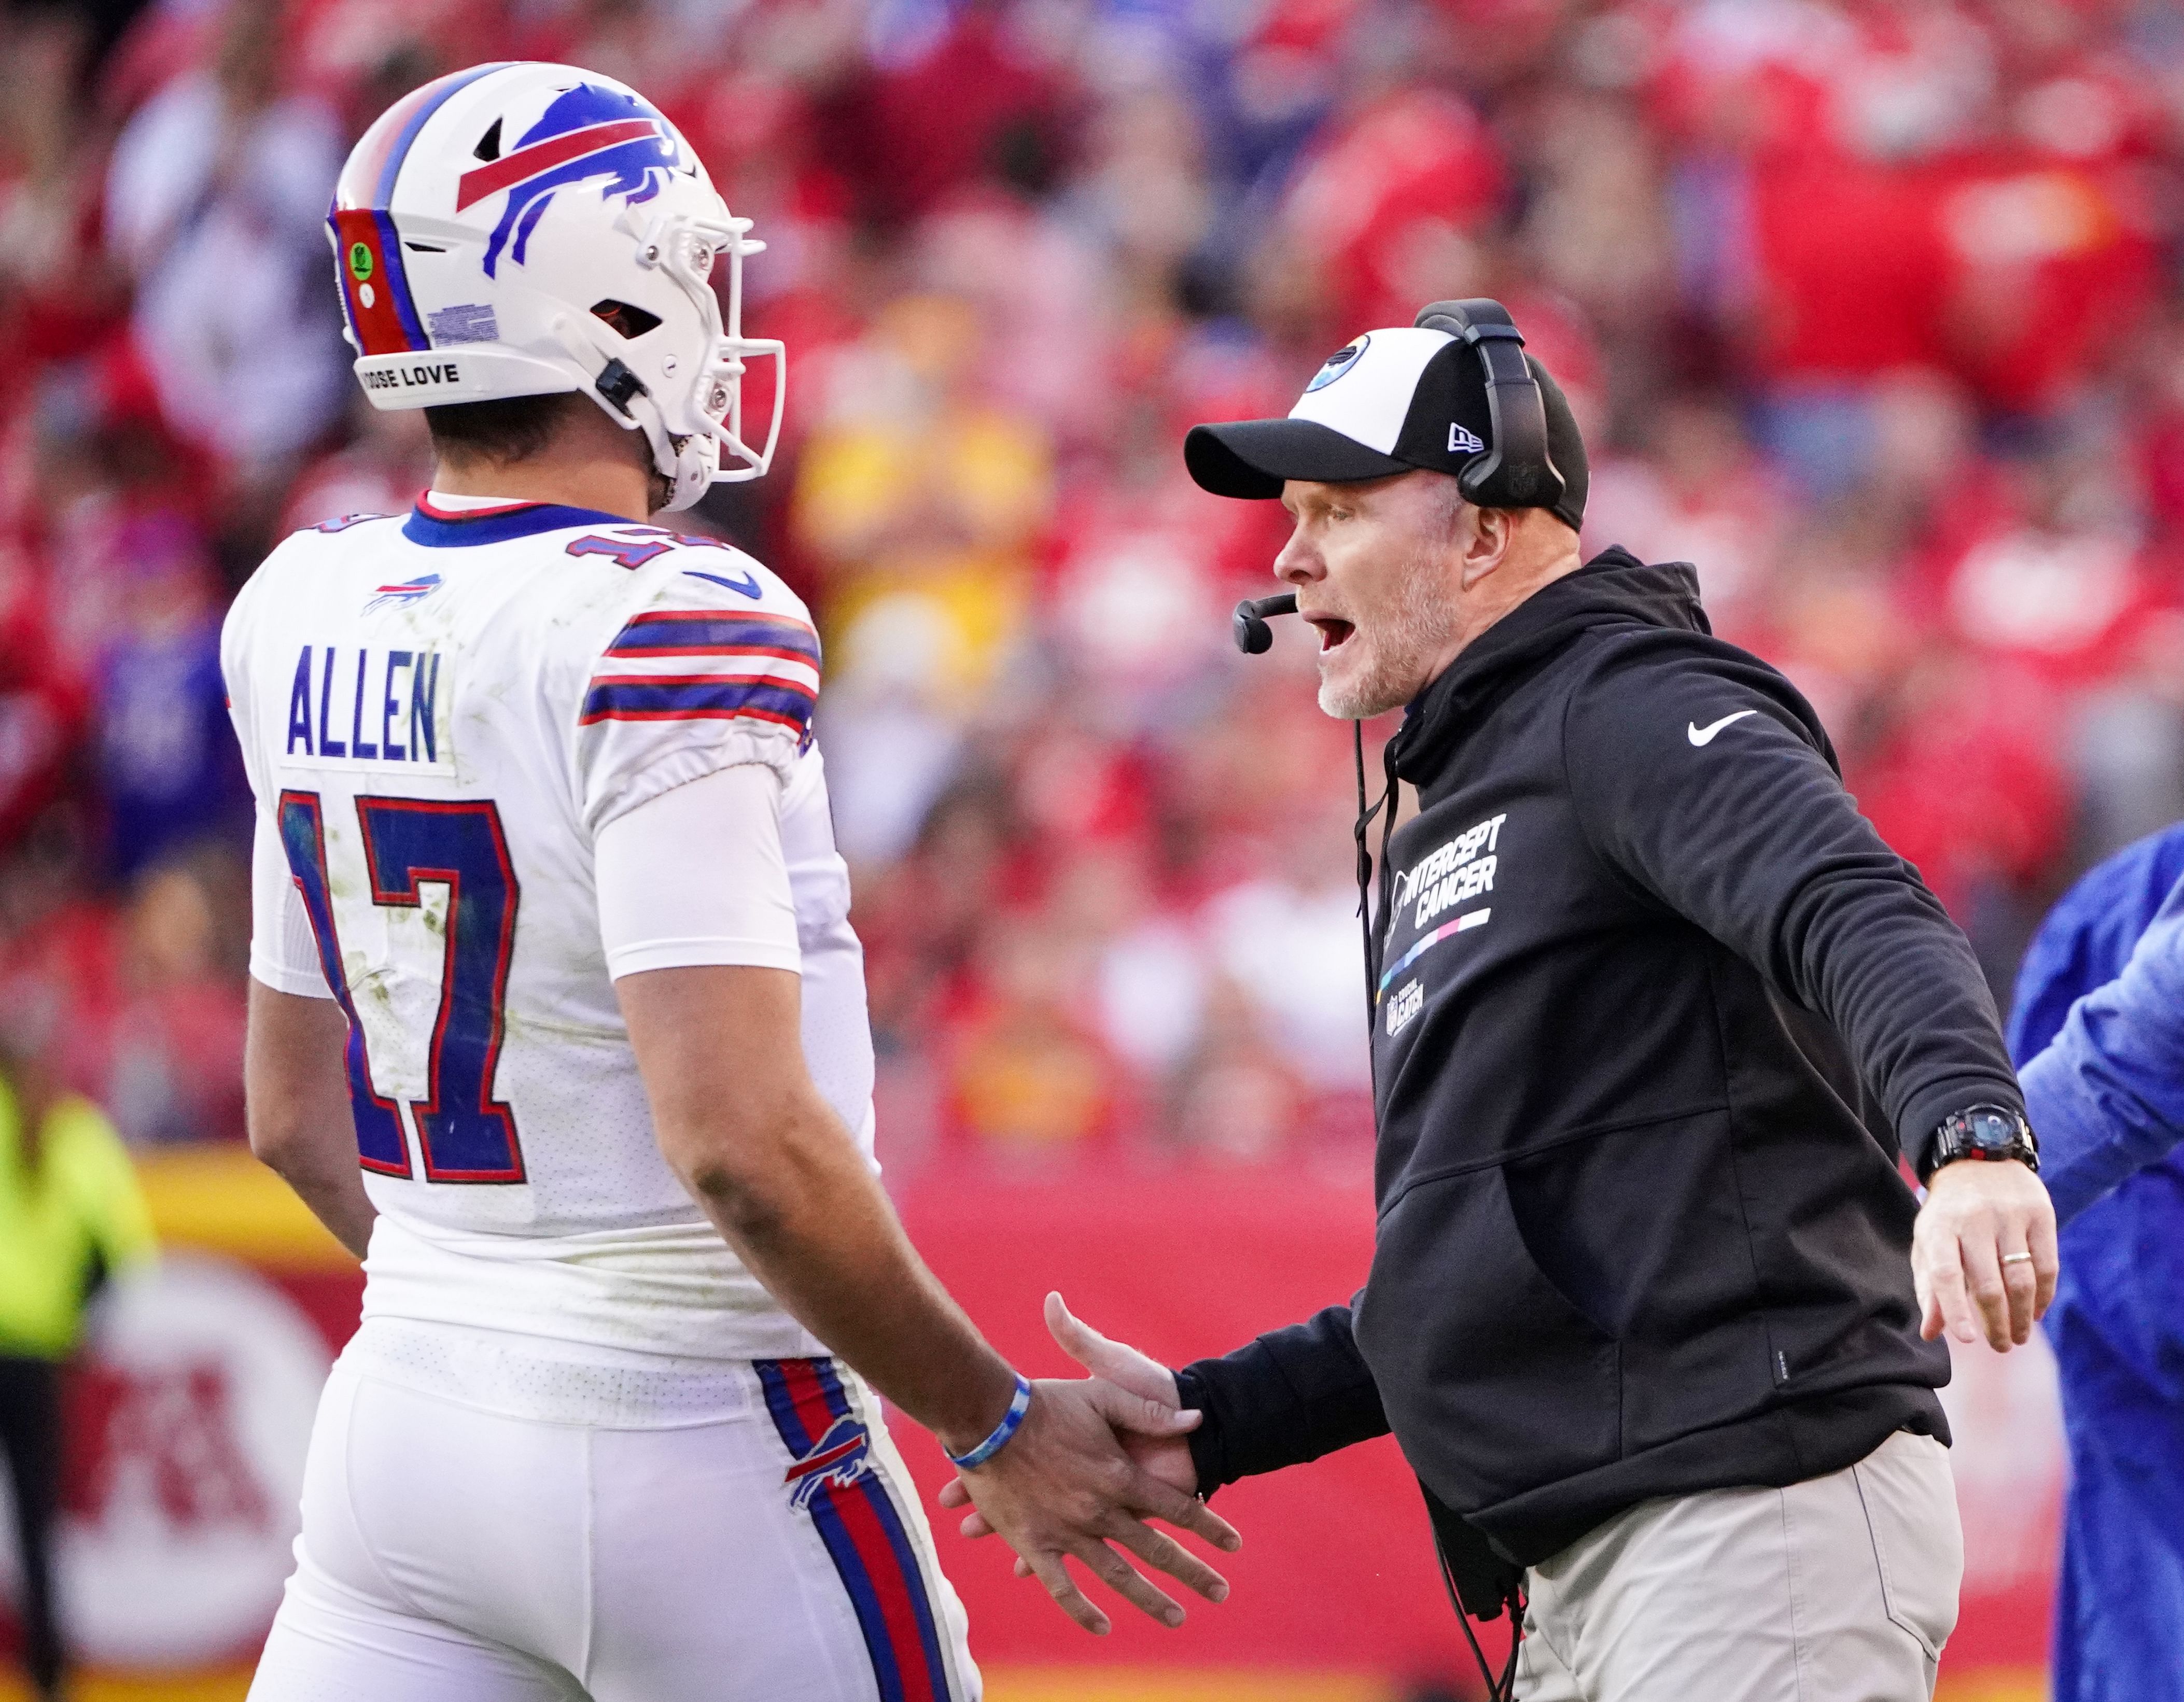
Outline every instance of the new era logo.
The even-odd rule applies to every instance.
[[[1447,447],[1450,453],[1479,453],[1486,447],[1482,439],[1461,425],[1451,422],[1450,426]]]

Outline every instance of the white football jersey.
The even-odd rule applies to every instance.
[[[602,943],[593,846],[603,826],[671,788],[737,764],[767,764],[783,778],[780,827],[796,915],[805,1045],[814,1082],[871,1156],[872,1061],[861,961],[811,723],[820,655],[808,612],[772,574],[732,547],[588,510],[530,503],[437,504],[428,498],[410,515],[343,519],[294,535],[271,553],[237,598],[223,631],[222,666],[259,811],[252,973],[277,990],[338,998],[350,1022],[348,1065],[365,1186],[379,1213],[367,1261],[365,1315],[517,1332],[601,1352],[711,1359],[792,1358],[824,1352],[742,1265],[660,1157]],[[687,858],[692,882],[735,879],[700,843]]]

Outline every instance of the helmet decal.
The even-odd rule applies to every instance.
[[[367,354],[421,351],[431,347],[418,317],[400,259],[399,245],[388,214],[371,209],[337,208],[329,217],[344,260],[340,270],[344,307],[359,348]]]
[[[431,312],[427,321],[435,348],[453,344],[496,342],[500,335],[497,315],[489,303],[458,303]]]
[[[410,92],[376,120],[357,145],[340,174],[328,220],[343,263],[340,268],[343,305],[357,347],[365,355],[421,351],[431,347],[416,310],[388,209],[397,178],[420,130],[449,97],[472,82],[506,66],[504,62],[481,65],[436,80]]]
[[[558,188],[604,175],[613,180],[604,192],[636,204],[655,197],[682,160],[673,134],[657,111],[629,93],[582,82],[558,97],[510,153],[463,174],[458,184],[458,213],[495,193],[508,191],[508,199],[486,248],[482,269],[493,277],[504,245],[516,264],[523,264],[528,236]]]

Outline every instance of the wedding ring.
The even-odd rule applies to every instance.
[[[2004,1265],[2020,1262],[2031,1262],[2034,1256],[2028,1251],[2025,1251],[2003,1255],[2000,1262]]]

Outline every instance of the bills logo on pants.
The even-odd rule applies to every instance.
[[[806,1456],[792,1465],[784,1475],[784,1483],[792,1486],[791,1505],[808,1510],[812,1496],[823,1487],[849,1488],[869,1471],[870,1435],[863,1424],[851,1418],[838,1419]]]
[[[872,1467],[869,1432],[853,1411],[839,1375],[827,1359],[755,1361],[776,1431],[794,1460],[785,1477],[794,1505],[809,1512],[851,1600],[873,1666],[880,1702],[959,1702],[950,1688],[933,1603],[911,1538],[880,1474]]]

